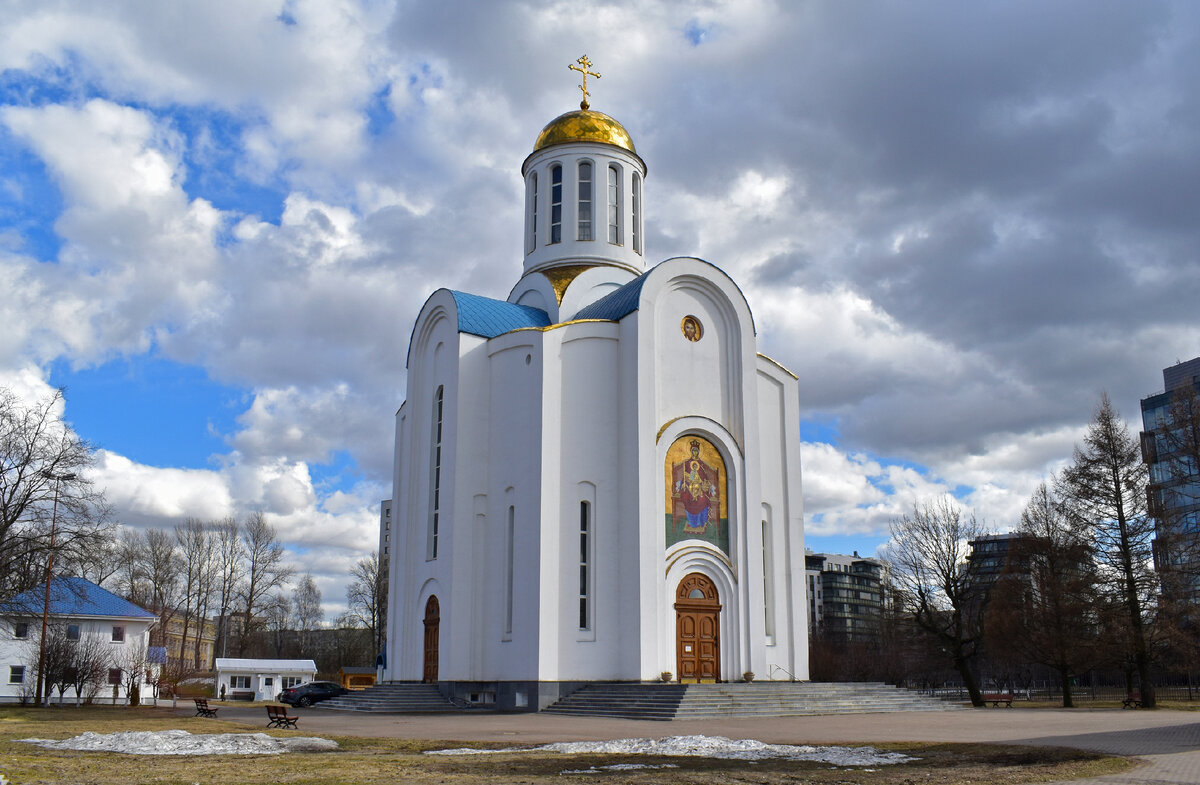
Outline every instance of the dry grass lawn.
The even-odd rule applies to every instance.
[[[309,785],[366,785],[401,782],[422,785],[474,785],[478,783],[689,783],[723,785],[738,783],[864,783],[886,785],[1043,782],[1096,776],[1124,771],[1130,764],[1122,759],[1071,750],[991,745],[926,744],[875,745],[921,758],[917,762],[866,769],[833,767],[829,764],[785,761],[761,762],[639,756],[566,755],[541,753],[454,757],[424,756],[424,750],[484,744],[334,736],[342,749],[327,753],[296,753],[273,756],[150,756],[49,750],[15,741],[29,737],[63,739],[88,731],[107,733],[131,730],[157,731],[178,728],[194,733],[263,732],[263,728],[222,720],[182,718],[168,709],[87,707],[82,709],[0,709],[0,772],[14,785],[41,783],[71,783],[75,785],[126,785],[130,783],[162,783],[166,785],[300,784]],[[565,776],[560,772],[616,763],[673,764],[679,768]],[[307,735],[293,731],[265,731],[280,736]]]

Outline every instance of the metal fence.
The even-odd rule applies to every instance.
[[[1039,680],[1018,684],[1006,684],[989,680],[980,684],[983,693],[1012,692],[1015,701],[1046,702],[1062,702],[1062,685],[1056,680]],[[1096,702],[1120,702],[1126,698],[1127,690],[1123,679],[1085,678],[1072,685],[1072,697],[1075,703]],[[1154,686],[1157,701],[1200,702],[1200,682],[1184,679],[1164,680]],[[969,698],[967,691],[961,684],[945,684],[936,686],[908,687],[912,691],[946,700],[967,702]]]

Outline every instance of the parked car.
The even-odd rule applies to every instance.
[[[347,694],[349,691],[337,683],[322,681],[314,681],[283,690],[278,697],[279,701],[294,706],[307,707],[317,702]]]

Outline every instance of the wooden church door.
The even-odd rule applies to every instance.
[[[721,607],[716,587],[710,579],[700,573],[691,573],[683,578],[677,590],[676,613],[677,651],[677,673],[680,683],[719,682],[720,667],[719,658],[719,614]]]
[[[439,641],[440,623],[440,609],[438,600],[435,595],[431,595],[426,603],[424,621],[424,658],[423,681],[427,683],[436,683],[438,678]]]

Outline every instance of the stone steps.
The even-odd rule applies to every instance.
[[[436,685],[420,683],[386,683],[375,685],[366,689],[315,704],[314,708],[364,712],[388,713],[449,712],[456,711],[457,707],[441,695]]]
[[[760,682],[694,685],[622,684],[593,684],[582,688],[545,709],[547,713],[637,719],[662,720],[741,716],[798,716],[807,715],[942,710],[959,708],[954,705],[879,683],[809,683]]]

